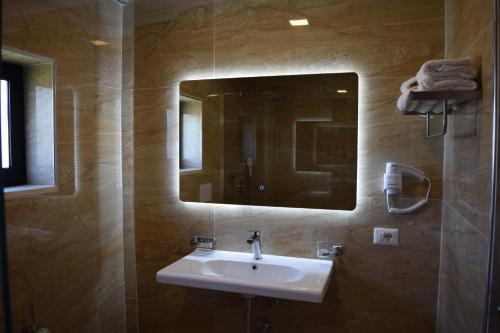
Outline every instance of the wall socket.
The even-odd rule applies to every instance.
[[[394,246],[398,246],[399,244],[399,229],[383,228],[374,228],[373,235],[373,244],[381,245]]]

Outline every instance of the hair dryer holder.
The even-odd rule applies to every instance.
[[[429,202],[429,200],[431,189],[431,180],[420,170],[411,166],[402,164],[390,162],[386,164],[386,171],[384,175],[384,193],[386,194],[387,206],[389,213],[398,214],[403,214],[415,211]],[[403,188],[402,179],[404,174],[408,174],[416,178],[422,182],[427,182],[428,186],[426,197],[413,205],[405,208],[393,207],[391,197],[395,195],[403,194]]]

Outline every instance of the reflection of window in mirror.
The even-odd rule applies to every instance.
[[[202,101],[197,99],[185,96],[180,96],[180,117],[180,171],[183,172],[203,169],[202,168]]]

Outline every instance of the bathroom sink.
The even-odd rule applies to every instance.
[[[157,282],[162,283],[190,287],[199,288],[286,299],[320,303],[325,296],[333,270],[333,262],[328,260],[321,260],[269,255],[263,255],[262,260],[255,260],[250,253],[235,252],[203,249],[199,249],[157,272],[156,277]]]
[[[226,277],[232,279],[244,280],[248,278],[273,283],[280,283],[295,282],[304,278],[305,274],[304,272],[296,268],[283,265],[266,263],[258,264],[250,264],[246,262],[231,261],[225,260],[211,260],[202,264],[201,268],[202,274],[216,276]]]

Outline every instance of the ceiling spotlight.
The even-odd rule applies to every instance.
[[[304,26],[309,25],[309,24],[307,19],[298,19],[294,20],[289,20],[290,25],[293,26]]]
[[[348,91],[344,89],[338,89],[337,92],[339,94],[347,94]]]
[[[110,43],[103,40],[91,40],[93,41],[89,41],[96,46],[98,46],[109,45]]]

